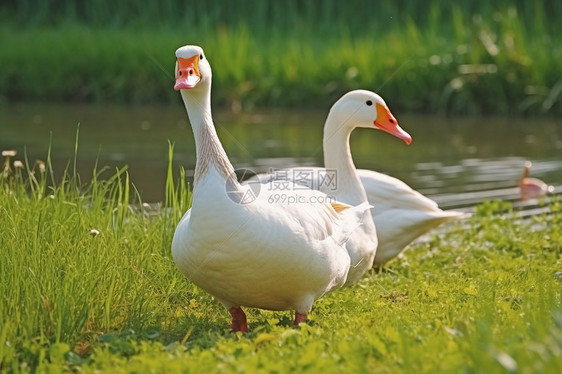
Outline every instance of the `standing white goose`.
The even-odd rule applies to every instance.
[[[197,160],[195,170],[192,206],[178,224],[172,243],[172,254],[177,266],[188,279],[220,300],[232,315],[232,331],[247,331],[247,321],[241,306],[254,307],[273,310],[295,310],[295,324],[305,321],[314,301],[329,291],[344,284],[351,261],[344,245],[350,233],[360,225],[360,218],[369,207],[367,203],[354,208],[331,201],[328,196],[318,191],[298,189],[302,203],[288,204],[272,203],[270,191],[265,190],[247,201],[240,198],[251,192],[248,186],[242,186],[236,180],[233,168],[219,140],[213,124],[210,105],[211,69],[202,49],[197,46],[184,46],[177,50],[176,77],[175,90],[179,90],[187,110],[195,139]]]
[[[349,145],[350,134],[357,127],[383,130],[410,144],[412,139],[409,134],[401,129],[382,98],[373,92],[362,90],[356,90],[347,93],[332,106],[324,126],[323,146],[325,168],[292,168],[281,174],[291,180],[312,187],[319,187],[323,192],[328,192],[320,179],[324,170],[337,170],[337,189],[332,192],[338,200],[348,204],[357,204],[368,201],[373,207],[371,212],[378,238],[378,246],[373,264],[381,265],[395,257],[409,245],[414,239],[445,222],[467,217],[466,213],[441,210],[434,201],[415,191],[402,181],[384,174],[368,170],[356,170],[353,162]],[[272,175],[259,177],[262,182],[271,182],[279,173]],[[308,172],[311,178],[298,180],[292,177]],[[364,252],[369,249],[362,245]]]

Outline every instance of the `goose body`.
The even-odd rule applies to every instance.
[[[196,46],[185,46],[177,49],[176,80],[175,89],[180,91],[194,132],[197,158],[194,179],[192,206],[177,225],[172,244],[172,255],[180,271],[191,281],[220,300],[232,314],[232,331],[247,331],[247,321],[241,306],[275,310],[295,310],[295,323],[303,322],[314,301],[331,290],[345,284],[350,265],[350,258],[346,248],[348,236],[361,224],[361,218],[369,208],[368,204],[353,207],[330,200],[323,192],[307,189],[298,189],[302,201],[294,204],[276,203],[271,199],[273,191],[263,189],[249,200],[241,198],[251,193],[248,186],[239,184],[235,177],[234,170],[218,138],[212,120],[210,102],[211,68],[201,48]]]
[[[382,265],[394,258],[407,248],[410,243],[427,232],[447,222],[458,220],[471,216],[467,213],[451,210],[441,210],[437,203],[416,191],[399,179],[370,170],[358,169],[358,175],[367,195],[368,200],[374,207],[371,212],[379,234],[379,247],[374,261],[375,265]]]
[[[340,286],[345,282],[350,262],[345,246],[346,237],[344,227],[349,221],[343,220],[330,204],[290,205],[282,207],[276,204],[263,203],[259,198],[250,204],[238,204],[225,194],[224,180],[215,167],[211,166],[206,177],[197,184],[193,192],[193,203],[191,208],[179,223],[174,236],[172,248],[173,257],[180,270],[193,282],[222,301],[227,307],[244,306],[276,310],[292,309],[304,314],[309,311],[313,301],[332,289]],[[307,209],[309,214],[302,214],[302,209]]]
[[[414,239],[445,222],[459,219],[468,215],[464,213],[441,210],[434,201],[424,196],[396,178],[369,170],[356,170],[351,155],[349,144],[349,136],[356,127],[384,130],[410,144],[412,138],[401,129],[382,98],[373,92],[357,89],[346,94],[333,105],[327,118],[324,128],[323,146],[325,168],[297,168],[289,169],[282,175],[287,175],[291,181],[298,182],[332,195],[337,199],[348,204],[356,204],[367,202],[374,207],[370,211],[373,228],[365,234],[378,237],[378,247],[369,249],[370,244],[360,244],[355,247],[356,252],[368,259],[367,253],[373,254],[372,264],[381,265],[395,257],[407,247]],[[321,181],[322,176],[331,170],[337,170],[337,188],[330,190]],[[307,171],[312,176],[303,182],[292,177]],[[360,268],[354,275],[351,268],[348,282],[360,277],[365,269]],[[263,182],[270,182],[275,176],[259,176]]]

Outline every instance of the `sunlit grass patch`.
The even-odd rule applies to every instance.
[[[16,169],[8,160],[0,176],[0,224],[2,231],[0,238],[0,270],[1,320],[0,351],[4,366],[23,361],[33,366],[46,357],[52,343],[64,343],[87,353],[91,343],[100,333],[130,328],[137,330],[160,323],[159,312],[169,316],[178,313],[170,308],[169,299],[188,297],[187,284],[177,272],[169,255],[172,234],[177,220],[172,212],[179,208],[179,198],[168,198],[168,207],[150,208],[135,198],[125,167],[110,173],[94,169],[91,183],[81,184],[77,175],[67,170],[61,178],[54,178],[48,161],[46,169],[34,168],[26,161],[26,169]],[[169,181],[168,192],[174,195],[177,185]],[[186,187],[180,187],[184,193],[183,198],[187,198]]]
[[[250,332],[244,335],[229,333],[228,314],[215,299],[185,280],[171,259],[170,248],[175,225],[191,201],[183,174],[170,171],[165,182],[166,200],[161,206],[145,206],[135,193],[125,168],[111,172],[95,169],[90,182],[84,184],[70,167],[62,178],[52,175],[48,154],[43,169],[21,155],[3,156],[0,185],[0,367],[7,372],[57,370],[131,372],[405,372],[556,372],[562,364],[562,203],[556,196],[543,203],[549,212],[524,221],[517,217],[510,203],[490,202],[479,205],[473,219],[449,226],[408,250],[403,257],[392,261],[382,272],[371,271],[357,284],[331,293],[315,303],[309,324],[293,328],[290,313],[248,309]],[[16,159],[26,165],[23,169],[13,167]],[[174,149],[170,147],[170,166]]]

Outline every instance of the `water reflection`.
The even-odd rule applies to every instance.
[[[423,193],[430,196],[444,208],[455,208],[473,205],[484,200],[491,199],[518,200],[519,196],[518,181],[522,174],[526,159],[522,157],[505,157],[494,159],[468,159],[461,161],[460,165],[439,167],[439,163],[435,163],[430,169],[426,169],[424,165],[417,165],[422,169],[415,172],[415,178],[420,178],[427,181],[419,190]],[[562,167],[562,160],[542,160],[534,162],[531,171],[534,177],[538,177],[550,184],[559,184]],[[432,186],[432,181],[436,181],[437,186]],[[423,173],[428,170],[428,174]]]
[[[510,198],[527,159],[533,162],[532,175],[554,185],[562,184],[562,123],[551,119],[511,119],[497,118],[475,119],[450,119],[434,117],[402,115],[395,113],[402,127],[412,135],[414,140],[410,147],[385,133],[358,128],[351,136],[352,154],[357,167],[380,171],[398,177],[423,193],[433,197],[444,206],[453,205],[451,196],[487,191],[479,197],[492,196],[501,190],[499,198]],[[99,165],[106,165],[112,168],[128,165],[131,179],[139,190],[144,201],[153,202],[163,200],[168,141],[175,144],[176,171],[180,164],[191,171],[195,163],[194,141],[183,106],[179,103],[171,107],[128,107],[106,106],[28,105],[4,106],[0,112],[0,149],[16,148],[21,156],[25,151],[30,161],[46,158],[50,133],[52,133],[52,157],[55,170],[60,174],[73,158],[77,124],[79,123],[78,169],[84,180],[88,178],[97,159]],[[219,135],[228,154],[236,168],[248,167],[258,172],[266,172],[271,169],[306,165],[315,166],[322,165],[322,128],[329,106],[314,111],[272,110],[234,116],[226,112],[217,111],[215,121]]]

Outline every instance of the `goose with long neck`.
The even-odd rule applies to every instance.
[[[365,190],[361,184],[352,158],[349,141],[352,131],[358,127],[378,129],[386,132],[402,140],[407,144],[412,143],[412,137],[400,127],[384,101],[379,95],[365,90],[356,90],[345,95],[333,105],[329,113],[324,126],[323,144],[324,154],[324,164],[326,169],[337,170],[338,184],[337,198],[349,204],[359,204],[367,201],[367,196]]]
[[[197,156],[191,208],[179,222],[172,243],[172,255],[177,266],[188,279],[217,298],[231,313],[233,331],[248,331],[247,320],[241,306],[275,310],[295,310],[295,324],[305,321],[314,301],[328,292],[345,284],[350,265],[350,257],[346,248],[348,239],[355,229],[362,226],[361,219],[369,208],[368,203],[353,207],[330,199],[327,195],[318,191],[297,189],[302,199],[297,203],[289,204],[272,199],[274,191],[262,190],[252,195],[252,199],[240,199],[250,192],[247,185],[240,185],[234,176],[234,170],[219,140],[213,124],[210,103],[211,68],[202,49],[196,46],[183,46],[176,51],[176,82],[174,88],[180,91],[188,113],[195,139]]]
[[[373,264],[382,265],[398,255],[414,240],[428,231],[446,222],[469,216],[462,212],[440,210],[434,201],[414,190],[402,181],[387,175],[370,170],[356,169],[351,154],[349,140],[351,132],[358,127],[385,131],[409,144],[412,140],[411,136],[402,129],[382,98],[374,92],[363,90],[354,90],[343,95],[331,108],[324,126],[323,147],[325,168],[292,168],[279,175],[288,176],[290,180],[331,193],[339,200],[348,204],[358,204],[368,201],[373,207],[370,212],[376,230],[370,229],[370,235],[379,239],[375,252],[370,243],[359,241],[355,251],[356,255],[368,259],[371,253],[374,257]],[[328,171],[337,171],[337,187],[329,189],[322,182],[323,173]],[[306,171],[312,176],[307,180],[297,180],[291,177],[299,174]],[[356,276],[351,276],[354,269],[350,269],[348,280],[357,279],[365,269],[358,268]],[[269,182],[279,174],[258,177],[263,182]]]
[[[446,222],[468,217],[469,213],[441,210],[435,202],[416,191],[400,180],[378,172],[362,169],[357,170],[352,159],[349,142],[350,133],[357,127],[381,130],[389,133],[409,144],[412,140],[411,136],[400,128],[396,119],[391,113],[384,99],[377,94],[366,90],[355,90],[346,94],[332,106],[324,127],[323,145],[325,168],[336,170],[345,177],[340,178],[341,188],[335,195],[337,199],[349,204],[357,204],[367,201],[374,206],[370,213],[377,229],[378,244],[373,264],[382,265],[398,255],[415,239],[432,229]]]
[[[323,143],[325,168],[336,172],[336,187],[331,189],[331,193],[339,200],[347,204],[356,205],[368,202],[366,192],[362,185],[352,158],[349,141],[352,131],[358,127],[372,128],[384,131],[410,144],[412,140],[411,136],[399,126],[396,120],[381,97],[369,91],[357,90],[347,94],[335,103],[329,112],[324,126]],[[355,282],[373,265],[376,254],[380,245],[380,238],[377,234],[379,230],[374,221],[370,212],[366,212],[363,218],[364,225],[353,233],[348,247],[352,264],[348,276],[347,284]],[[321,173],[317,173],[313,176],[318,177]]]

